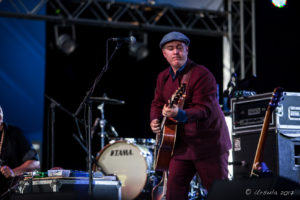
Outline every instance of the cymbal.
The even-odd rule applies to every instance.
[[[90,97],[90,101],[91,100],[95,102],[99,102],[103,103],[101,102],[108,104],[120,104],[118,105],[122,104],[126,104],[124,103],[126,102],[121,100],[109,98],[105,96],[106,97]]]

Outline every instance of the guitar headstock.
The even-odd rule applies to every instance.
[[[275,88],[273,92],[272,97],[269,103],[270,109],[273,111],[278,105],[278,104],[280,101],[282,97],[282,92],[283,94],[284,89],[280,87],[276,87],[278,88]]]
[[[177,104],[180,98],[182,97],[186,90],[186,84],[184,83],[183,82],[172,96],[172,98],[171,98],[169,106],[171,107],[174,105],[172,104]]]

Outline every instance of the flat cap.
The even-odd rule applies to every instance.
[[[160,42],[159,46],[160,46],[161,49],[166,43],[173,41],[181,41],[183,42],[188,46],[190,42],[190,39],[185,35],[183,33],[177,32],[173,31],[175,32],[171,32],[165,35]]]

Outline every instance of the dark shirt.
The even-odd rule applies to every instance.
[[[174,72],[171,66],[169,67],[169,71],[171,75],[173,80],[175,80],[181,73],[186,65],[186,62],[184,65],[179,68],[176,72],[176,74],[174,74]]]
[[[25,162],[29,160],[38,160],[38,156],[37,152],[33,149],[31,144],[25,137],[20,129],[14,126],[8,125],[4,123],[4,140],[2,146],[2,151],[0,157],[3,162],[1,166],[6,165],[13,169],[21,165]],[[1,187],[6,184],[8,180],[0,173],[0,185],[1,183],[0,193],[3,192],[4,188],[5,187]],[[1,139],[3,132],[2,130],[0,134],[0,139]]]
[[[173,154],[176,159],[200,159],[209,156],[214,156],[222,154],[230,149],[231,145],[228,128],[225,119],[224,115],[219,105],[217,98],[217,87],[215,79],[212,73],[205,67],[194,63],[189,59],[182,73],[181,72],[174,82],[168,68],[160,73],[158,77],[155,92],[155,96],[152,102],[151,107],[150,120],[162,118],[161,112],[162,112],[163,105],[167,103],[169,99],[179,86],[183,75],[189,70],[193,70],[191,74],[189,82],[186,89],[186,94],[185,103],[183,109],[186,115],[187,119],[185,123],[179,129],[178,137],[176,143],[175,149]]]

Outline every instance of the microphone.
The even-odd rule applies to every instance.
[[[118,38],[110,38],[108,39],[114,41],[119,42],[126,42],[130,44],[135,44],[136,42],[136,38],[133,36],[129,36],[131,37],[124,37],[120,38],[122,37]]]

